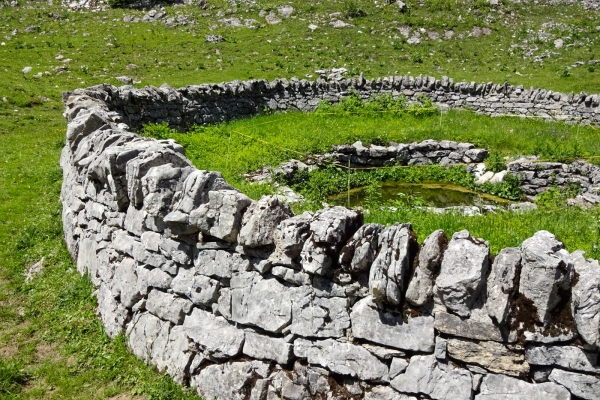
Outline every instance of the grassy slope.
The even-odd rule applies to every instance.
[[[195,16],[198,25],[173,29],[160,24],[122,24],[123,14],[143,15],[141,11],[112,10],[95,13],[70,13],[44,2],[23,3],[19,7],[0,10],[0,69],[3,78],[0,82],[0,124],[0,332],[0,398],[104,398],[122,393],[127,397],[137,393],[150,398],[181,398],[187,396],[170,381],[134,359],[126,350],[122,340],[108,341],[93,314],[94,302],[88,280],[77,275],[61,241],[58,156],[64,139],[60,91],[106,82],[117,84],[113,77],[128,74],[145,84],[181,86],[185,84],[236,79],[302,76],[322,67],[345,66],[353,73],[363,71],[369,76],[412,73],[448,75],[460,80],[494,81],[536,86],[563,91],[600,92],[599,68],[593,71],[586,66],[565,70],[570,64],[600,57],[600,45],[595,27],[600,25],[599,13],[583,11],[579,6],[505,5],[494,11],[482,1],[456,5],[454,1],[431,1],[421,8],[411,1],[412,13],[400,14],[391,6],[377,9],[372,1],[356,2],[369,15],[349,20],[357,27],[339,30],[328,27],[329,13],[346,10],[345,2],[293,2],[297,17],[255,30],[217,26],[216,11],[231,8],[225,0],[212,0],[213,10],[204,11],[191,7],[166,7],[171,16],[178,12]],[[492,35],[441,42],[427,41],[418,46],[406,44],[396,28],[402,25],[441,31],[450,28],[466,35],[475,26],[492,28]],[[547,22],[565,23],[548,33],[565,39],[565,45],[577,40],[585,45],[554,49],[553,41],[542,42],[536,32]],[[541,65],[519,56],[521,50],[509,51],[511,44],[523,45],[523,40],[538,48],[536,56],[547,50],[554,54]],[[30,284],[24,284],[24,268],[44,255],[47,259],[44,272]],[[205,44],[204,34],[221,34],[228,40],[224,43]],[[258,8],[248,13],[240,6],[237,15],[258,20]],[[53,67],[68,65],[68,71],[57,75]],[[584,217],[562,212],[566,221]],[[34,79],[36,72],[50,71],[52,75]],[[275,6],[275,2],[259,1],[263,9]],[[55,58],[58,54],[72,60],[66,64]],[[24,66],[34,67],[30,74],[20,73]],[[23,32],[28,26],[40,26],[32,33]],[[312,33],[308,28],[309,22],[320,26]],[[349,138],[363,137],[359,128]],[[459,222],[447,221],[455,231]],[[134,70],[125,69],[130,63],[137,64]],[[7,40],[15,28],[20,32]]]

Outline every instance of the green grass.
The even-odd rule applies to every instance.
[[[44,1],[20,2],[20,7],[0,9],[0,60],[0,305],[0,397],[24,399],[45,398],[97,399],[120,394],[150,398],[174,399],[190,397],[163,375],[135,360],[126,349],[122,338],[112,342],[105,336],[95,315],[90,282],[73,272],[74,267],[62,242],[59,196],[61,173],[57,163],[64,140],[65,121],[62,116],[61,91],[103,83],[119,84],[114,77],[126,74],[141,82],[135,86],[170,84],[174,86],[252,78],[303,77],[321,68],[346,67],[352,76],[364,71],[367,77],[410,74],[447,75],[457,80],[519,84],[566,92],[600,93],[600,68],[570,67],[574,62],[600,58],[599,13],[582,9],[579,5],[505,4],[496,9],[484,1],[431,0],[421,6],[410,0],[410,13],[400,14],[393,5],[377,8],[373,1],[290,2],[295,8],[294,17],[271,26],[258,16],[260,9],[273,10],[280,2],[259,0],[253,11],[241,5],[234,14],[227,0],[210,0],[211,10],[205,11],[192,6],[165,7],[171,17],[178,12],[194,17],[196,25],[171,28],[159,23],[122,23],[123,15],[143,16],[143,11],[110,10],[93,13],[72,13]],[[596,130],[512,119],[492,119],[454,113],[424,118],[363,117],[290,114],[232,123],[179,138],[188,145],[190,158],[201,168],[220,169],[233,184],[241,187],[240,173],[302,155],[266,146],[232,132],[231,128],[302,153],[327,150],[332,143],[385,140],[408,141],[428,138],[465,140],[509,154],[541,153],[553,157],[599,154]],[[412,219],[421,241],[427,231],[443,226],[449,232],[458,230],[461,220],[496,249],[503,243],[516,244],[533,230],[551,226],[570,249],[593,249],[596,211],[561,210],[547,215],[533,214],[516,222],[504,216],[469,219],[448,217],[428,221],[426,215],[382,215],[379,220]],[[428,40],[419,45],[408,45],[397,28],[403,26],[461,33],[465,39],[444,41]],[[218,19],[235,16],[261,21],[257,30],[221,26]],[[23,283],[25,268],[45,256],[47,260],[43,273],[28,284]],[[329,26],[329,14],[337,12],[356,27],[338,30]],[[228,146],[229,160],[192,150],[194,142],[217,152]],[[536,47],[533,56],[551,52],[541,63],[522,57],[527,51],[512,45]],[[208,45],[203,37],[210,33],[223,35],[227,42]],[[491,36],[468,37],[475,26],[492,29]],[[566,38],[564,48],[554,49],[553,38]],[[242,188],[257,198],[265,188]],[[34,68],[30,74],[20,72],[26,65]],[[311,22],[319,26],[313,33],[308,27]],[[62,74],[54,70],[61,65],[67,68]],[[40,27],[29,33],[23,31],[30,26]],[[545,34],[554,35],[550,41],[542,40]],[[33,77],[48,70],[50,76]],[[541,28],[550,21],[555,28]],[[308,131],[312,137],[297,135]],[[55,59],[60,55],[70,63]]]

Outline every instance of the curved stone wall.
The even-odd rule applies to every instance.
[[[367,80],[361,74],[360,78],[336,79],[321,78],[315,81],[290,79],[235,81],[217,84],[203,84],[174,89],[165,84],[159,88],[148,86],[143,89],[137,89],[130,86],[116,87],[109,85],[101,85],[86,89],[75,90],[74,94],[84,94],[104,102],[130,127],[137,128],[146,123],[167,122],[173,127],[184,130],[191,125],[211,123],[256,115],[267,109],[275,111],[290,110],[312,111],[323,100],[335,103],[352,92],[359,93],[362,98],[367,99],[374,95],[389,94],[396,96],[402,94],[410,100],[416,100],[422,95],[428,96],[437,106],[469,109],[488,115],[506,114],[538,117],[576,122],[600,124],[600,95],[574,94],[567,94],[541,89],[517,87],[507,84],[457,82],[445,76],[440,80],[433,77],[393,76]],[[65,100],[72,94],[65,92]]]
[[[132,353],[170,374],[178,383],[193,385],[204,398],[233,399],[471,399],[598,398],[600,383],[597,359],[600,346],[600,268],[596,260],[586,260],[582,252],[567,253],[562,243],[549,232],[540,231],[517,248],[505,248],[497,255],[490,254],[488,243],[462,230],[448,237],[443,231],[435,231],[419,245],[410,224],[400,223],[387,227],[364,223],[361,213],[338,206],[296,216],[275,198],[265,197],[255,202],[231,187],[218,172],[196,170],[185,157],[183,148],[174,142],[141,138],[119,123],[145,120],[133,114],[142,100],[132,98],[113,109],[114,99],[99,96],[111,88],[101,87],[77,92],[66,98],[67,140],[60,159],[64,174],[62,193],[64,238],[80,273],[88,275],[97,289],[98,315],[111,337],[124,333]]]

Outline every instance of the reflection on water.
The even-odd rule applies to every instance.
[[[380,187],[380,192],[377,196],[378,202],[383,203],[398,202],[407,206],[421,206],[444,207],[461,206],[506,205],[513,202],[494,196],[471,191],[462,187],[450,184],[436,182],[432,183],[383,182]],[[350,190],[350,207],[365,206],[366,204],[368,193],[367,187]],[[330,197],[329,200],[332,204],[348,206],[348,193],[344,192]]]

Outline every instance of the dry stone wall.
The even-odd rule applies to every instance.
[[[66,98],[67,138],[60,160],[64,175],[62,197],[64,238],[80,273],[88,274],[96,288],[97,312],[109,336],[124,334],[133,354],[171,375],[178,383],[191,385],[206,399],[450,399],[598,399],[600,388],[598,353],[600,346],[600,266],[581,252],[569,253],[553,234],[541,230],[517,248],[503,249],[496,257],[490,254],[488,243],[463,231],[449,235],[436,230],[419,245],[410,224],[364,224],[360,212],[338,207],[297,215],[277,199],[267,196],[255,202],[230,186],[218,172],[198,170],[185,158],[184,149],[173,141],[141,138],[119,123],[135,120],[133,111],[125,116],[109,99],[88,96],[106,90],[106,86],[77,92]],[[137,107],[137,98],[130,97],[132,111]]]
[[[137,128],[146,123],[167,122],[173,127],[184,130],[191,125],[212,123],[255,115],[266,110],[278,111],[289,110],[313,111],[321,101],[336,102],[354,92],[366,99],[380,94],[404,95],[410,100],[416,100],[422,95],[428,96],[437,106],[456,108],[468,108],[487,115],[506,114],[550,118],[587,124],[600,124],[600,94],[572,93],[566,94],[547,90],[493,83],[457,82],[445,76],[440,79],[428,76],[393,76],[366,80],[362,75],[358,78],[320,78],[315,81],[294,78],[288,79],[236,81],[218,84],[203,84],[174,89],[165,84],[159,88],[151,87],[137,89],[130,86],[116,87],[109,85],[101,85],[75,92],[103,101],[130,127]]]

